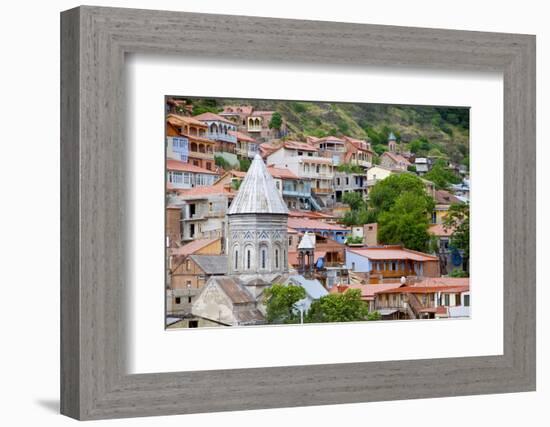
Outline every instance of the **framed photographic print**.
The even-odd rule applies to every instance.
[[[62,142],[61,412],[78,420],[298,406],[535,390],[535,40],[533,36],[125,9],[82,7],[62,12]]]

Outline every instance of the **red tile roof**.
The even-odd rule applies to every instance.
[[[305,151],[316,152],[318,151],[318,148],[317,148],[312,145],[308,143],[297,141],[288,140],[283,143],[283,146],[288,149],[292,149]]]
[[[350,252],[363,256],[372,260],[401,260],[424,261],[434,261],[438,260],[438,257],[412,250],[395,246],[382,246],[378,247],[372,247],[357,249],[350,249]]]
[[[275,166],[268,166],[267,169],[270,174],[275,178],[286,179],[298,179],[298,176],[297,176],[291,171],[287,169],[274,167]]]
[[[319,230],[342,231],[348,231],[348,229],[341,226],[303,217],[297,217],[289,216],[288,221],[288,227],[296,229]]]
[[[181,126],[184,124],[192,125],[202,127],[207,127],[207,125],[200,121],[192,117],[186,116],[182,116],[174,114],[168,114],[167,117],[167,122],[168,122],[173,125],[177,126]]]
[[[182,189],[177,192],[183,197],[195,198],[204,196],[215,195],[234,195],[235,193],[234,191],[226,187],[221,183],[210,186],[204,186],[196,187],[189,189]]]
[[[434,197],[436,204],[440,204],[447,205],[458,203],[464,203],[453,194],[448,191],[444,190],[435,190],[434,195]]]
[[[441,292],[446,293],[460,293],[469,291],[469,285],[467,286],[431,286],[433,287],[426,286],[422,287],[414,286],[404,286],[392,289],[384,290],[376,292],[376,294],[389,293],[395,294],[396,293],[420,293],[420,294]]]
[[[170,171],[182,171],[186,172],[206,174],[217,175],[216,172],[199,167],[192,164],[172,159],[166,159],[166,169]]]
[[[202,121],[218,121],[226,123],[235,126],[235,123],[217,114],[209,112],[207,112],[194,116],[195,119]]]
[[[251,114],[253,110],[253,106],[249,105],[245,106],[233,105],[228,105],[224,107],[223,113],[230,114],[249,115]]]
[[[236,136],[239,141],[251,142],[255,142],[257,141],[253,138],[241,132],[237,131],[228,131],[229,134],[233,136]]]
[[[402,155],[390,152],[389,153],[388,151],[383,153],[383,156],[386,155],[391,158],[394,162],[404,164],[405,166],[409,166],[411,163],[404,157]]]

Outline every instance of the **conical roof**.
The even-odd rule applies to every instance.
[[[248,171],[241,184],[237,195],[229,207],[227,215],[240,214],[258,214],[262,213],[269,214],[288,214],[288,209],[279,192],[271,175],[268,171],[261,157],[257,154],[251,164]]]
[[[396,137],[394,133],[392,132],[391,131],[388,137],[388,141],[396,141]]]
[[[298,246],[298,249],[315,249],[315,235],[310,233],[306,232],[303,236]]]

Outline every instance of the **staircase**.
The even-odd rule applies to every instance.
[[[412,319],[416,319],[420,317],[419,315],[420,311],[422,308],[422,306],[416,295],[409,293],[408,296],[407,313]]]
[[[321,207],[317,200],[312,196],[311,195],[308,199],[308,201],[313,208],[313,209],[318,211],[321,210]]]
[[[321,210],[325,206],[321,199],[316,195],[313,193],[311,193],[310,201],[313,207],[317,210]]]

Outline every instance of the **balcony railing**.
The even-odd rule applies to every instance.
[[[394,278],[396,277],[411,276],[416,274],[414,270],[408,269],[386,270],[387,269],[381,270],[377,270],[375,269],[371,271],[371,274],[376,275],[381,275],[384,277],[388,277]]]
[[[332,193],[333,190],[330,188],[313,188],[312,191],[313,193],[318,194],[328,194]]]
[[[217,132],[208,132],[208,139],[218,140],[223,141],[234,143],[236,143],[237,139],[235,135],[233,135]]]
[[[214,160],[214,154],[212,153],[206,153],[194,151],[189,151],[188,157],[209,160]]]

